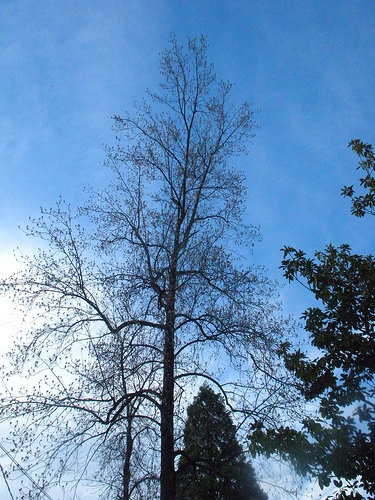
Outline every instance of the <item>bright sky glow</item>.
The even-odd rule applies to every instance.
[[[303,249],[310,255],[328,244],[350,243],[356,253],[374,252],[372,220],[356,220],[350,214],[350,203],[340,196],[340,188],[357,182],[356,157],[347,147],[349,140],[356,138],[375,144],[375,3],[371,0],[341,0],[337,2],[322,0],[220,0],[203,2],[196,0],[79,0],[50,1],[40,0],[0,0],[0,240],[1,272],[3,276],[14,268],[12,250],[18,246],[28,250],[30,243],[18,229],[27,225],[29,216],[38,216],[39,206],[52,207],[60,196],[73,205],[83,202],[83,187],[106,185],[108,172],[101,166],[104,156],[102,145],[115,143],[110,116],[132,109],[133,100],[143,97],[145,88],[154,89],[159,81],[158,58],[172,33],[184,44],[187,36],[208,35],[209,55],[220,78],[234,82],[234,98],[239,103],[248,99],[259,112],[257,116],[258,129],[249,156],[239,159],[239,165],[246,171],[248,187],[247,221],[260,226],[263,240],[254,250],[254,262],[266,266],[269,275],[282,283],[280,247],[290,245]],[[312,297],[305,297],[300,287],[288,285],[281,291],[286,312],[299,316]],[[1,305],[2,323],[8,325],[6,307]]]

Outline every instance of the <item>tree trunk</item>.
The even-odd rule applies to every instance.
[[[167,325],[172,321],[168,321],[166,326],[165,338],[164,355],[163,395],[161,414],[161,500],[175,500],[175,482],[174,459],[174,431],[173,427],[174,401],[174,330],[172,325]]]
[[[128,417],[127,421],[126,444],[126,450],[123,469],[123,500],[130,500],[130,493],[129,489],[130,485],[130,462],[132,454],[133,448],[133,440],[131,431],[132,429],[132,422],[133,418],[130,414],[129,408],[127,409]]]
[[[174,353],[175,304],[176,283],[177,251],[177,244],[175,243],[174,257],[170,274],[168,295],[166,305],[165,343],[164,344],[164,362],[163,383],[162,398],[161,421],[161,500],[175,500],[175,481],[174,458]]]

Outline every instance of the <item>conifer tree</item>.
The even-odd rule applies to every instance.
[[[178,499],[185,500],[213,499],[218,500],[266,500],[267,496],[258,485],[252,465],[245,460],[244,451],[236,436],[236,428],[221,396],[213,391],[208,385],[204,384],[200,389],[192,404],[187,408],[187,419],[184,431],[184,441],[185,447],[181,456],[177,478]]]

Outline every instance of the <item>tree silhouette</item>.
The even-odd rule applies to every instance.
[[[337,488],[335,499],[375,499],[375,311],[375,257],[371,255],[364,256],[353,253],[348,244],[337,247],[329,245],[322,251],[316,252],[314,258],[308,258],[303,251],[285,246],[282,264],[285,277],[290,281],[300,282],[310,290],[318,301],[315,307],[307,308],[302,317],[312,345],[320,351],[314,360],[300,350],[294,351],[289,343],[284,344],[284,355],[287,367],[298,377],[300,390],[306,399],[320,404],[318,416],[305,418],[301,432],[290,428],[266,429],[260,421],[255,427],[252,438],[254,448],[272,454],[277,450],[292,461],[300,472],[317,477],[322,488],[334,483]],[[342,194],[352,200],[352,214],[360,218],[367,214],[375,215],[375,158],[372,146],[359,140],[354,140],[349,143],[360,159],[358,168],[365,172],[359,183],[365,191],[356,195],[353,186],[343,187]]]
[[[200,389],[192,404],[187,408],[187,419],[184,431],[184,447],[179,464],[178,479],[178,499],[185,500],[202,500],[206,499],[229,500],[266,500],[267,496],[259,486],[252,465],[244,459],[244,450],[236,438],[236,428],[221,396],[215,393],[206,383]]]
[[[199,381],[208,380],[220,387],[223,377],[227,383],[221,389],[245,421],[260,416],[275,423],[279,418],[279,409],[295,408],[295,399],[278,357],[281,340],[289,331],[275,303],[275,287],[258,267],[248,262],[252,246],[259,236],[257,230],[243,221],[246,200],[243,172],[228,165],[232,157],[246,152],[254,127],[253,113],[248,103],[238,106],[232,103],[230,82],[217,81],[212,65],[207,62],[207,44],[204,36],[181,47],[174,37],[160,59],[162,79],[158,93],[148,93],[147,100],[137,103],[134,114],[114,117],[118,144],[107,149],[107,165],[112,175],[109,186],[99,191],[90,190],[89,198],[76,214],[62,201],[31,222],[28,234],[38,239],[42,248],[34,257],[21,256],[23,271],[1,282],[1,290],[14,295],[24,312],[27,328],[11,355],[11,367],[3,372],[6,381],[14,375],[29,376],[34,382],[18,392],[5,391],[0,410],[1,418],[17,421],[12,442],[30,458],[30,465],[39,464],[43,483],[65,485],[66,475],[75,487],[83,481],[100,489],[101,498],[157,498],[175,500],[175,454],[179,432],[178,423],[187,406],[189,390]],[[36,435],[44,446],[35,446]]]

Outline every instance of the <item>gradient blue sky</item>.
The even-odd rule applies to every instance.
[[[373,252],[373,224],[371,220],[357,220],[350,215],[350,203],[339,195],[341,186],[355,182],[358,176],[356,156],[346,147],[352,137],[374,143],[375,99],[375,2],[371,0],[200,0],[78,0],[0,0],[0,272],[11,269],[10,258],[12,248],[28,246],[17,226],[26,226],[29,216],[37,216],[40,206],[52,206],[60,195],[74,205],[83,202],[82,187],[106,185],[108,172],[100,165],[104,158],[102,144],[114,142],[110,116],[131,110],[134,99],[143,97],[145,88],[155,88],[158,81],[158,56],[173,32],[183,43],[187,38],[206,34],[210,45],[209,54],[219,77],[235,82],[234,97],[238,103],[248,99],[259,112],[257,116],[258,129],[249,156],[242,158],[239,165],[247,172],[248,194],[248,221],[261,226],[263,241],[255,248],[254,261],[269,268],[268,274],[282,281],[280,248],[286,244],[301,248],[310,254],[328,244],[350,243],[356,252]],[[299,317],[306,300],[300,288],[288,284],[282,291],[286,311]]]
[[[279,249],[286,243],[312,252],[328,243],[350,242],[357,251],[367,252],[373,249],[369,221],[359,221],[350,216],[349,202],[340,197],[340,187],[356,181],[356,158],[347,148],[348,140],[359,137],[370,143],[373,139],[375,108],[374,90],[375,70],[375,2],[368,0],[313,1],[221,0],[203,2],[162,0],[84,1],[0,0],[0,232],[2,252],[22,243],[23,237],[16,227],[26,225],[28,215],[37,215],[40,206],[51,206],[60,196],[74,204],[83,201],[82,189],[86,184],[98,185],[107,183],[107,173],[100,163],[104,158],[102,144],[114,142],[110,116],[132,109],[133,101],[158,83],[158,56],[172,32],[183,42],[187,36],[208,35],[209,53],[219,77],[235,82],[234,96],[237,101],[249,100],[259,112],[257,116],[258,130],[249,156],[240,160],[248,179],[248,218],[252,223],[261,225],[263,241],[255,250],[255,261],[265,264],[271,276],[281,277]]]

